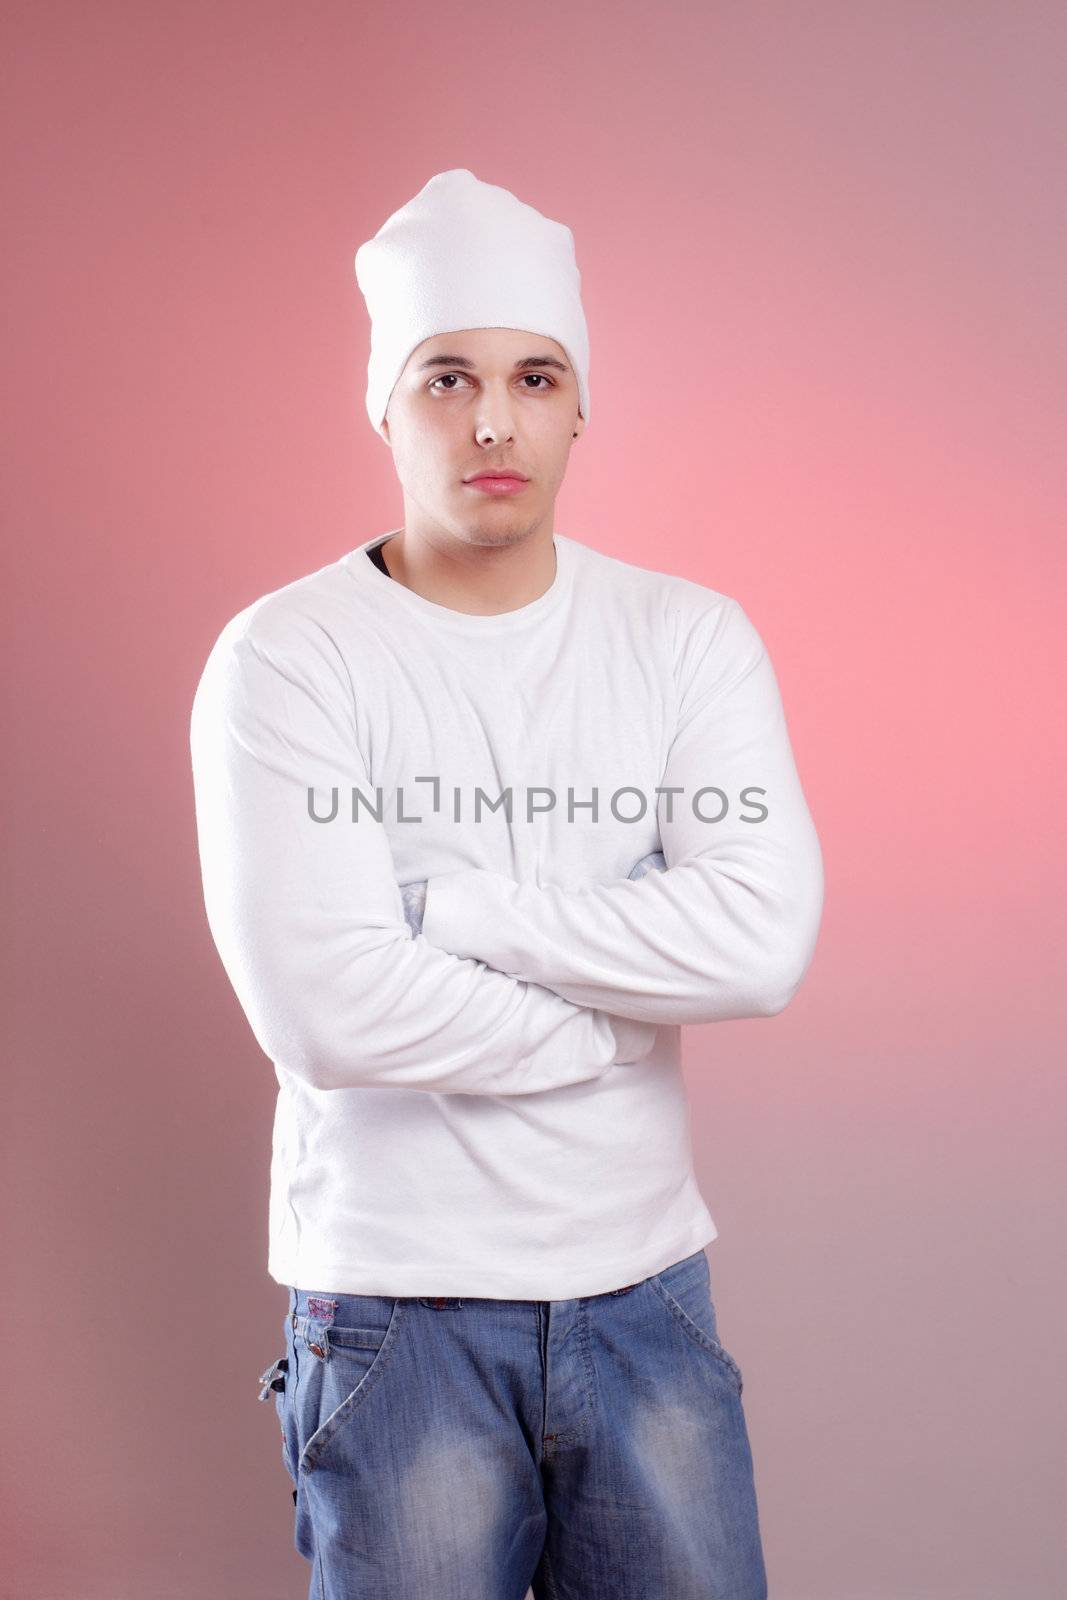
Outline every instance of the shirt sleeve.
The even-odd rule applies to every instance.
[[[824,887],[820,845],[799,781],[775,673],[761,637],[737,601],[724,596],[719,607],[690,632],[682,654],[676,725],[659,791],[657,814],[666,870],[577,889],[515,881],[501,873],[475,868],[429,877],[422,927],[424,936],[443,949],[482,960],[502,972],[538,983],[573,1002],[660,1024],[688,1024],[777,1014],[789,1003],[811,963],[821,918]]]
[[[377,798],[356,738],[355,699],[346,664],[329,633],[309,617],[276,615],[262,628],[244,612],[223,630],[207,661],[193,700],[190,735],[198,846],[208,924],[225,969],[260,1046],[273,1061],[318,1089],[393,1087],[472,1094],[519,1095],[597,1079],[618,1063],[642,1059],[655,1043],[655,1028],[621,1020],[410,936],[386,829],[363,804],[352,822],[352,786],[375,807]],[[316,816],[329,816],[335,789],[339,811],[331,822],[312,820],[308,789],[313,789]]]

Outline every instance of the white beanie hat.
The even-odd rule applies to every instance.
[[[434,175],[414,198],[390,216],[374,237],[360,246],[355,257],[356,276],[371,318],[371,345],[366,402],[371,423],[380,435],[390,395],[412,351],[426,339],[442,333],[485,327],[515,328],[551,338],[564,348],[577,378],[580,413],[588,423],[588,334],[580,296],[580,277],[570,228],[546,217],[502,187],[482,182],[462,167]]]

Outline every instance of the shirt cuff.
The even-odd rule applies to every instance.
[[[514,881],[503,875],[484,868],[469,868],[428,878],[422,921],[422,932],[428,941],[457,956],[484,959],[485,930],[493,924],[487,920],[499,915],[509,889],[514,890]]]
[[[652,1023],[605,1013],[611,1025],[617,1045],[614,1060],[615,1064],[631,1064],[642,1060],[650,1053],[657,1038],[657,1026]]]

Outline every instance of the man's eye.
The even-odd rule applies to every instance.
[[[553,387],[553,381],[544,374],[532,373],[526,373],[522,375],[524,382],[529,379],[533,379],[539,384],[538,392],[545,387]],[[465,375],[459,373],[448,373],[439,375],[429,382],[428,387],[432,390],[436,384],[443,384],[450,380],[459,379]],[[450,383],[446,392],[453,392],[454,383]]]

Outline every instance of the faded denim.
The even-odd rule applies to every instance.
[[[285,1467],[294,1486],[296,1548],[311,1564],[309,1600],[523,1600],[531,1586],[536,1600],[766,1600],[767,1590],[740,1366],[719,1341],[707,1255],[703,1249],[635,1285],[583,1298],[557,1301],[344,1295],[290,1288],[284,1353],[261,1376],[260,1399],[275,1398]]]

